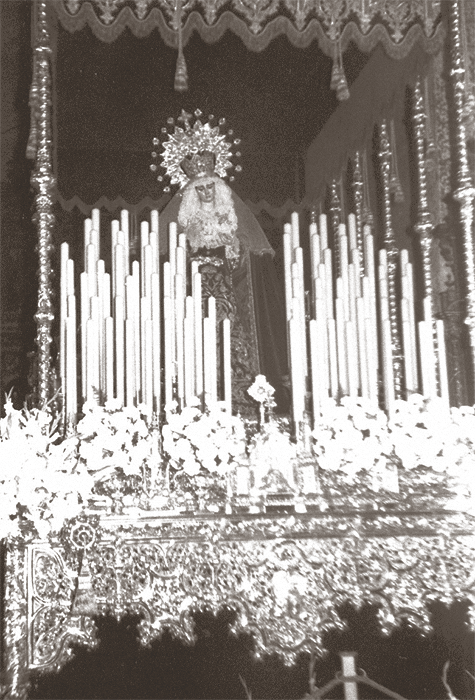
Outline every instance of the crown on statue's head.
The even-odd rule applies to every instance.
[[[190,180],[205,176],[209,176],[213,175],[215,166],[215,155],[210,151],[204,150],[200,152],[187,156],[181,161],[180,166]]]
[[[233,139],[233,130],[228,130],[227,134],[221,133],[221,129],[225,124],[225,118],[220,118],[217,125],[213,125],[214,115],[208,115],[208,121],[203,123],[200,118],[203,113],[199,110],[195,110],[194,115],[183,110],[175,123],[175,118],[168,118],[167,123],[171,129],[170,134],[165,126],[161,128],[162,138],[153,138],[154,147],[162,145],[164,149],[160,155],[155,149],[151,155],[155,161],[149,166],[153,173],[160,167],[166,173],[157,175],[157,179],[160,183],[169,178],[171,185],[177,184],[181,187],[185,186],[191,180],[203,175],[215,175],[221,178],[229,178],[230,183],[235,179],[228,171],[234,169],[237,173],[243,169],[240,164],[234,165],[231,159],[235,157],[240,159],[241,153],[237,150],[233,150],[240,145],[240,139]],[[170,192],[170,186],[163,187],[163,192]],[[156,164],[157,159],[161,160],[161,165]]]

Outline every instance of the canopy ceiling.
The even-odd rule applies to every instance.
[[[84,213],[98,203],[112,211],[118,206],[136,208],[164,202],[163,188],[150,172],[152,141],[170,117],[177,117],[183,108],[191,113],[198,107],[205,113],[227,118],[227,124],[242,141],[242,172],[232,186],[257,212],[263,209],[274,215],[287,209],[286,200],[301,201],[304,195],[304,163],[306,151],[339,104],[334,93],[329,89],[334,57],[343,49],[343,65],[350,89],[377,44],[382,42],[388,55],[399,59],[408,56],[415,43],[423,53],[440,49],[443,30],[440,25],[440,1],[410,0],[398,4],[387,0],[315,0],[255,1],[165,0],[54,0],[50,7],[50,23],[53,48],[54,117],[54,148],[58,198],[65,210],[78,206]],[[176,27],[181,26],[189,79],[189,90],[182,94],[175,92],[173,85],[179,37]]]

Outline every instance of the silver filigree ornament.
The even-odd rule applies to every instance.
[[[181,168],[181,164],[185,157],[193,155],[203,151],[211,151],[215,157],[215,173],[222,178],[226,178],[230,169],[234,167],[231,160],[233,156],[240,157],[240,152],[233,153],[233,146],[239,145],[240,139],[232,139],[233,133],[231,129],[226,134],[222,133],[221,128],[225,123],[225,119],[221,118],[216,126],[212,125],[214,115],[209,115],[207,122],[203,122],[200,118],[202,114],[200,110],[196,110],[194,114],[195,120],[192,124],[193,116],[183,110],[177,121],[182,122],[183,126],[177,126],[172,118],[167,119],[167,124],[174,129],[170,134],[164,126],[161,130],[162,140],[161,167],[166,171],[166,175],[172,185],[177,184],[182,187],[188,183],[189,178]],[[154,138],[153,143],[155,147],[159,144],[159,139]],[[150,167],[151,171],[156,171],[156,166],[154,162]],[[235,170],[239,173],[242,168],[236,165]],[[158,176],[157,180],[162,181],[164,176]]]

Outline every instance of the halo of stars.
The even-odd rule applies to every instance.
[[[242,170],[240,165],[234,166],[231,160],[233,156],[240,157],[241,153],[237,151],[233,153],[233,146],[240,145],[240,139],[232,139],[234,131],[228,130],[227,134],[220,131],[225,124],[225,118],[220,118],[216,126],[211,125],[214,119],[213,115],[208,115],[208,121],[204,123],[200,120],[202,113],[199,109],[194,112],[195,121],[191,125],[192,115],[183,110],[176,122],[181,122],[183,126],[175,125],[175,121],[172,117],[167,120],[167,124],[175,129],[170,134],[165,126],[161,130],[162,138],[153,138],[154,147],[162,145],[162,151],[160,155],[161,165],[154,162],[150,165],[151,172],[156,172],[160,166],[165,171],[165,175],[158,174],[157,179],[161,183],[167,177],[172,185],[178,184],[180,188],[187,184],[189,179],[180,166],[184,158],[205,150],[215,154],[215,172],[222,178],[227,178],[228,170],[234,167],[237,173]],[[159,155],[155,149],[151,154],[155,162]],[[171,187],[165,186],[164,191],[169,192]],[[234,178],[232,175],[228,178],[233,182]]]

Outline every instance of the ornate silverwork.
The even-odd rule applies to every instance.
[[[32,92],[37,133],[35,168],[31,178],[32,185],[36,188],[37,194],[35,198],[36,212],[34,217],[38,230],[39,285],[38,292],[38,307],[35,316],[37,327],[36,343],[38,348],[38,397],[40,405],[45,405],[50,398],[51,376],[51,345],[52,341],[51,330],[54,317],[52,299],[53,295],[52,284],[52,232],[54,223],[53,204],[53,191],[55,184],[52,167],[51,102],[52,104],[50,65],[50,57],[51,51],[46,14],[46,2],[42,0],[35,5],[37,17],[35,56],[37,96]]]
[[[455,112],[455,131],[457,174],[457,188],[453,194],[454,198],[460,203],[460,217],[463,234],[463,241],[467,294],[466,292],[467,317],[466,321],[469,328],[471,350],[472,370],[475,377],[475,264],[473,238],[474,206],[475,188],[471,179],[468,161],[464,116],[465,98],[465,70],[461,34],[461,12],[460,3],[456,0],[450,4],[451,66],[451,74]]]
[[[389,313],[390,321],[394,376],[395,398],[402,398],[402,370],[403,366],[400,333],[398,318],[397,279],[397,264],[398,250],[396,244],[392,222],[390,183],[391,163],[391,151],[388,133],[387,124],[383,121],[380,128],[380,166],[383,189],[383,211],[384,241],[387,252]]]
[[[430,299],[430,304],[432,309],[431,251],[433,222],[428,205],[424,135],[426,123],[426,117],[420,80],[417,80],[414,90],[414,111],[413,115],[415,136],[416,156],[419,189],[418,196],[418,216],[415,229],[419,237],[422,255],[423,280],[424,284],[424,296]]]
[[[27,685],[28,681],[27,670],[28,666],[27,651],[27,605],[25,571],[25,547],[14,543],[9,543],[6,548],[5,584],[4,593],[6,603],[4,617],[5,667],[5,675],[6,687],[9,692],[8,698],[22,700],[27,697]]]
[[[353,161],[353,180],[352,185],[353,189],[354,207],[356,226],[357,243],[359,256],[360,268],[360,274],[362,278],[364,275],[364,268],[361,264],[363,247],[363,209],[364,187],[362,168],[362,160],[360,151],[356,151]]]
[[[193,642],[192,610],[209,609],[216,612],[225,605],[237,609],[236,630],[253,633],[258,654],[277,652],[290,664],[301,650],[323,650],[322,636],[326,629],[344,627],[335,608],[347,600],[358,606],[367,601],[378,604],[382,629],[389,633],[403,617],[426,632],[430,629],[427,605],[432,600],[448,601],[465,598],[475,600],[471,562],[475,554],[473,523],[468,516],[448,512],[381,514],[314,515],[306,514],[257,515],[244,521],[238,516],[184,516],[166,519],[149,516],[144,518],[106,517],[101,521],[104,536],[88,553],[88,592],[93,604],[84,610],[71,609],[71,594],[77,584],[75,555],[58,546],[33,545],[29,548],[28,583],[28,656],[31,669],[63,664],[70,639],[94,644],[93,614],[109,612],[119,617],[129,610],[142,614],[141,635],[144,644],[160,636],[166,627],[184,641]]]

